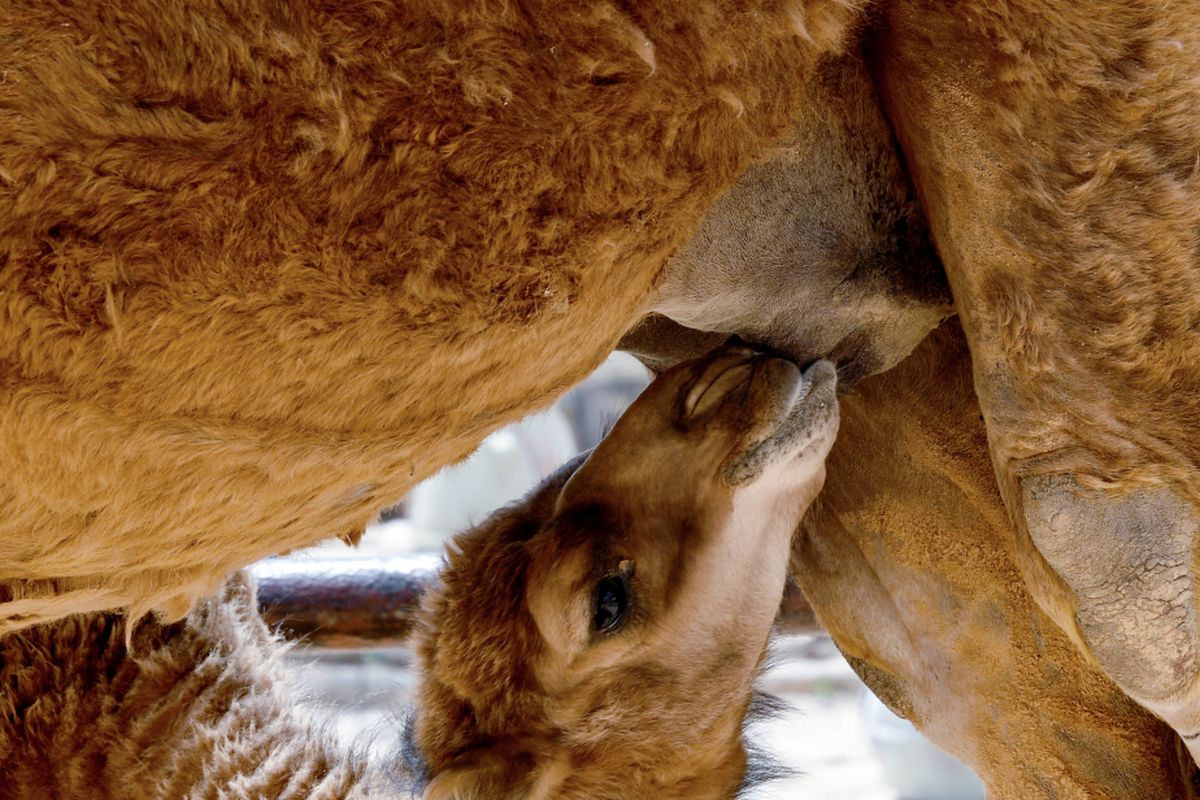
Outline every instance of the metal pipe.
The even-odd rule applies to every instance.
[[[425,588],[434,581],[441,559],[435,555],[376,558],[312,558],[300,557],[268,559],[250,568],[257,582],[260,612],[271,626],[279,629],[286,638],[316,646],[340,649],[405,645]],[[819,630],[812,610],[793,581],[789,578],[777,624],[783,630],[795,632]]]

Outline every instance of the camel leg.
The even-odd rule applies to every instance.
[[[1002,496],[1014,523],[1019,564],[1037,602],[1130,696],[1165,719],[1200,757],[1200,636],[1196,616],[1196,536],[1200,523],[1200,177],[1200,6],[1152,2],[1028,3],[1020,7],[990,0],[952,4],[902,0],[888,5],[874,67],[949,276],[972,355],[976,386]]]
[[[890,372],[867,380],[842,400],[842,429],[829,461],[825,490],[806,518],[793,549],[793,570],[822,621],[861,676],[883,700],[979,773],[994,800],[1113,798],[1140,800],[1191,797],[1190,764],[1171,729],[1131,701],[1036,606],[1015,563],[1012,534],[988,458],[985,434],[971,385],[969,357],[960,328],[952,322],[931,336],[909,359]]]

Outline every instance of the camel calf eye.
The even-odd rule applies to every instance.
[[[596,632],[610,634],[620,627],[625,617],[628,606],[628,586],[624,576],[611,576],[600,581],[597,586],[595,596],[593,627]]]

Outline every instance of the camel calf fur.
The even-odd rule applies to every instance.
[[[734,346],[664,372],[637,400],[602,443],[575,470],[568,466],[528,499],[455,540],[441,586],[428,602],[420,649],[425,670],[415,739],[433,775],[426,798],[722,798],[734,795],[747,769],[741,727],[783,588],[792,533],[824,481],[824,462],[837,426],[833,365],[821,360],[802,373],[790,362]]]
[[[123,647],[122,623],[107,615],[90,614],[0,638],[0,788],[0,797],[59,796],[154,798],[215,795],[262,798],[379,797],[406,790],[427,800],[489,798],[727,798],[737,793],[749,770],[742,728],[787,571],[792,533],[824,482],[824,466],[838,423],[834,367],[820,360],[803,372],[790,362],[742,347],[728,346],[662,374],[591,454],[567,465],[528,497],[455,539],[438,584],[425,603],[418,634],[423,676],[409,747],[397,776],[336,752],[314,728],[298,721],[271,665],[277,648],[253,614],[251,594],[240,581],[176,626],[143,625],[132,638],[141,655],[132,659]]]

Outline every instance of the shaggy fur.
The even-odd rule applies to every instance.
[[[329,736],[296,715],[294,699],[281,675],[283,645],[271,636],[257,614],[252,586],[242,577],[231,580],[220,596],[205,600],[183,621],[169,626],[148,620],[126,637],[126,619],[114,614],[91,614],[27,629],[0,639],[0,681],[6,689],[0,704],[0,797],[10,800],[57,798],[76,800],[171,800],[203,797],[254,800],[298,800],[402,797],[399,778],[371,772],[362,758],[338,751]]]
[[[1135,800],[1193,797],[1189,762],[1170,729],[1133,704],[1068,641],[1034,604],[1014,562],[1010,527],[995,488],[962,335],[953,323],[937,333],[898,369],[864,383],[842,401],[842,428],[829,461],[832,472],[793,550],[793,566],[821,617],[858,671],[880,696],[979,771],[998,800],[1041,798],[1128,798]],[[0,712],[0,797],[177,798],[188,780],[204,791],[223,789],[228,797],[276,797],[280,773],[305,775],[294,786],[324,780],[330,798],[409,796],[409,787],[427,782],[426,758],[412,738],[417,759],[371,766],[337,752],[319,731],[292,718],[293,704],[278,674],[278,649],[254,614],[249,589],[238,579],[222,599],[203,602],[183,623],[167,626],[148,621],[137,628],[132,659],[122,644],[123,621],[113,615],[90,615],[18,632],[0,640],[0,681],[11,689]],[[473,548],[505,547],[491,527],[469,544]],[[486,585],[469,579],[464,588]]]
[[[724,188],[803,116],[801,74],[840,43],[858,11],[850,0],[595,4],[249,0],[188,3],[13,0],[0,6],[0,464],[0,577],[16,585],[15,599],[0,606],[0,632],[85,610],[121,607],[176,617],[234,567],[336,534],[354,538],[375,512],[439,467],[464,456],[487,432],[552,399],[597,364],[630,324],[660,269]]]

